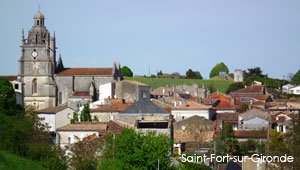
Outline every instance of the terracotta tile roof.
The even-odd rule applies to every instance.
[[[0,78],[4,78],[8,80],[9,81],[13,81],[17,80],[17,76],[0,76]]]
[[[236,99],[237,100],[238,100],[243,97],[248,97],[255,98],[257,100],[266,100],[271,96],[268,94],[264,95],[237,95],[239,96],[233,95]]]
[[[254,86],[250,86],[239,90],[234,91],[229,94],[233,95],[246,94],[264,94],[265,87],[261,85],[252,85]]]
[[[38,111],[39,114],[46,114],[44,113],[49,114],[56,114],[56,113],[61,111],[69,107],[68,106],[67,104],[63,104],[63,105],[51,107],[43,109]]]
[[[73,96],[90,96],[90,93],[88,92],[75,92],[74,91]]]
[[[271,115],[274,117],[275,117],[281,114],[283,114],[291,118],[295,118],[295,116],[289,113],[284,111],[279,111],[281,112],[278,112],[274,114]]]
[[[75,124],[69,124],[64,126],[57,129],[57,131],[106,131],[107,125],[109,123],[105,122],[79,122]]]
[[[124,110],[128,107],[131,106],[132,103],[127,102],[124,104],[118,102],[110,104],[98,105],[98,107],[94,109],[91,109],[91,112],[120,112]]]
[[[125,82],[136,85],[141,86],[150,86],[143,83],[133,80],[123,80],[123,82]]]
[[[231,98],[228,96],[226,96],[222,94],[215,94],[213,95],[212,95],[208,97],[203,99],[204,102],[211,100],[218,100],[218,102],[216,106],[214,106],[214,109],[219,110],[233,110],[238,108],[238,106],[233,104],[232,105]]]
[[[180,110],[184,109],[185,110],[189,110],[204,109],[210,109],[210,107],[205,105],[201,103],[199,103],[192,101],[188,101],[187,103],[177,106],[171,109],[178,110],[176,109]]]
[[[66,68],[64,69],[60,72],[55,75],[58,76],[66,76],[83,75],[107,75],[111,76],[113,73],[113,69],[111,68]]]

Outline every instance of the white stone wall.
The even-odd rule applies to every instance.
[[[66,145],[72,144],[78,142],[78,141],[75,136],[76,136],[81,140],[85,137],[95,134],[98,136],[100,136],[99,135],[98,131],[57,131],[57,144],[61,145],[59,146],[64,149]],[[70,142],[69,140],[70,137]]]
[[[104,99],[110,97],[111,99],[112,95],[111,97],[112,93],[112,83],[105,83],[107,84],[103,84],[99,86],[99,100],[100,104],[104,104]]]
[[[41,118],[45,119],[41,121],[43,124],[47,124],[49,126],[49,130],[53,132],[54,132],[56,128],[55,125],[55,114],[38,114],[39,119],[40,118]]]
[[[201,116],[207,119],[211,120],[211,119],[213,115],[209,110],[191,110],[193,109],[187,110],[179,110],[175,109],[177,110],[172,110],[172,115],[173,115],[175,120],[177,121],[182,120],[182,119],[184,115],[184,119],[185,119],[192,116],[196,115]]]
[[[60,127],[70,124],[70,120],[73,118],[73,112],[74,112],[76,111],[70,108],[67,108],[61,111],[56,113],[55,123],[56,127],[56,129],[60,128]]]

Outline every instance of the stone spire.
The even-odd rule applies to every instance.
[[[26,44],[25,43],[24,32],[24,28],[22,28],[22,45]]]
[[[57,65],[57,71],[61,71],[64,67],[62,59],[61,54],[59,54],[59,57]]]

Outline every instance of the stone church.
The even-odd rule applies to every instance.
[[[71,99],[78,103],[78,107],[81,106],[80,101],[88,100],[95,101],[99,95],[99,85],[112,82],[121,79],[120,63],[114,63],[112,68],[65,68],[60,54],[57,62],[56,55],[56,43],[55,32],[51,37],[50,33],[45,26],[45,17],[39,10],[33,17],[34,22],[32,27],[28,32],[27,38],[24,34],[24,30],[22,30],[21,56],[19,60],[19,70],[17,80],[22,83],[22,87],[24,98],[24,103],[27,104],[36,106],[38,110],[41,109],[59,105],[67,102]]]

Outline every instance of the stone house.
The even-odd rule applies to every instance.
[[[195,115],[186,119],[178,121],[174,123],[173,122],[174,149],[174,153],[179,154],[183,152],[199,152],[204,143],[210,142],[213,140],[214,128],[214,122],[203,117],[196,115]],[[189,144],[193,144],[195,145],[190,145],[191,146],[197,146],[192,148],[188,146]],[[206,147],[202,148],[203,149]]]
[[[182,120],[192,116],[197,115],[205,118],[210,120],[215,119],[215,113],[213,109],[212,108],[201,103],[198,103],[194,101],[188,101],[186,103],[172,108],[172,115],[176,121]]]
[[[263,109],[267,108],[266,107],[266,104],[273,101],[273,99],[271,95],[267,93],[266,87],[261,85],[252,85],[254,86],[249,86],[245,88],[231,92],[230,94],[231,98],[233,98],[236,105],[240,106],[239,107],[243,104],[246,104],[250,106],[251,107],[257,107]]]
[[[236,113],[238,109],[238,105],[235,104],[235,102],[234,98],[231,98],[231,97],[224,94],[219,93],[217,94],[213,94],[207,97],[202,99],[202,102],[207,105],[210,105],[216,112],[217,113]]]
[[[269,125],[269,123],[272,123],[272,119],[271,114],[268,113],[263,110],[254,108],[239,114],[238,116],[239,130],[254,130],[267,129]]]
[[[38,111],[38,117],[43,118],[42,123],[46,124],[49,126],[49,130],[52,132],[55,132],[57,128],[59,128],[68,124],[69,124],[73,116],[73,112],[75,112],[75,110],[67,106],[67,104],[65,104],[58,106],[54,107],[46,108]]]
[[[137,101],[142,98],[150,98],[150,89],[151,87],[143,83],[137,81],[129,80],[125,80],[121,81],[117,81],[115,85],[115,98],[121,99],[125,99],[125,100],[133,103]]]
[[[125,99],[107,99],[105,103],[106,104],[98,105],[97,106],[97,107],[90,110],[91,112],[91,116],[93,119],[95,115],[99,120],[101,122],[107,122],[110,120],[114,120],[116,115],[117,115],[128,107],[131,106],[132,103],[124,100]]]
[[[154,127],[152,129],[156,128],[156,126],[151,126],[156,122],[160,122],[162,123],[157,123],[157,125],[161,124],[164,128],[160,130],[156,130],[158,133],[163,132],[161,133],[165,133],[166,129],[170,127],[170,123],[169,122],[171,118],[170,114],[166,111],[161,108],[157,105],[153,103],[150,99],[146,98],[141,98],[141,99],[125,109],[115,116],[115,119],[138,129],[144,128],[145,130],[148,126],[151,131],[150,126]]]
[[[124,128],[128,128],[127,126],[117,121],[110,121],[108,122],[78,122],[75,124],[69,124],[64,126],[57,129],[57,143],[60,147],[64,149],[69,150],[73,143],[75,143],[89,136],[95,135],[95,136],[99,137],[103,136],[107,133],[114,133],[112,134],[120,133]]]
[[[276,130],[278,132],[287,133],[288,129],[288,128],[292,127],[293,123],[293,119],[294,119],[297,117],[293,115],[283,111],[279,111],[281,112],[278,112],[274,114],[272,114],[273,120],[273,126]]]

